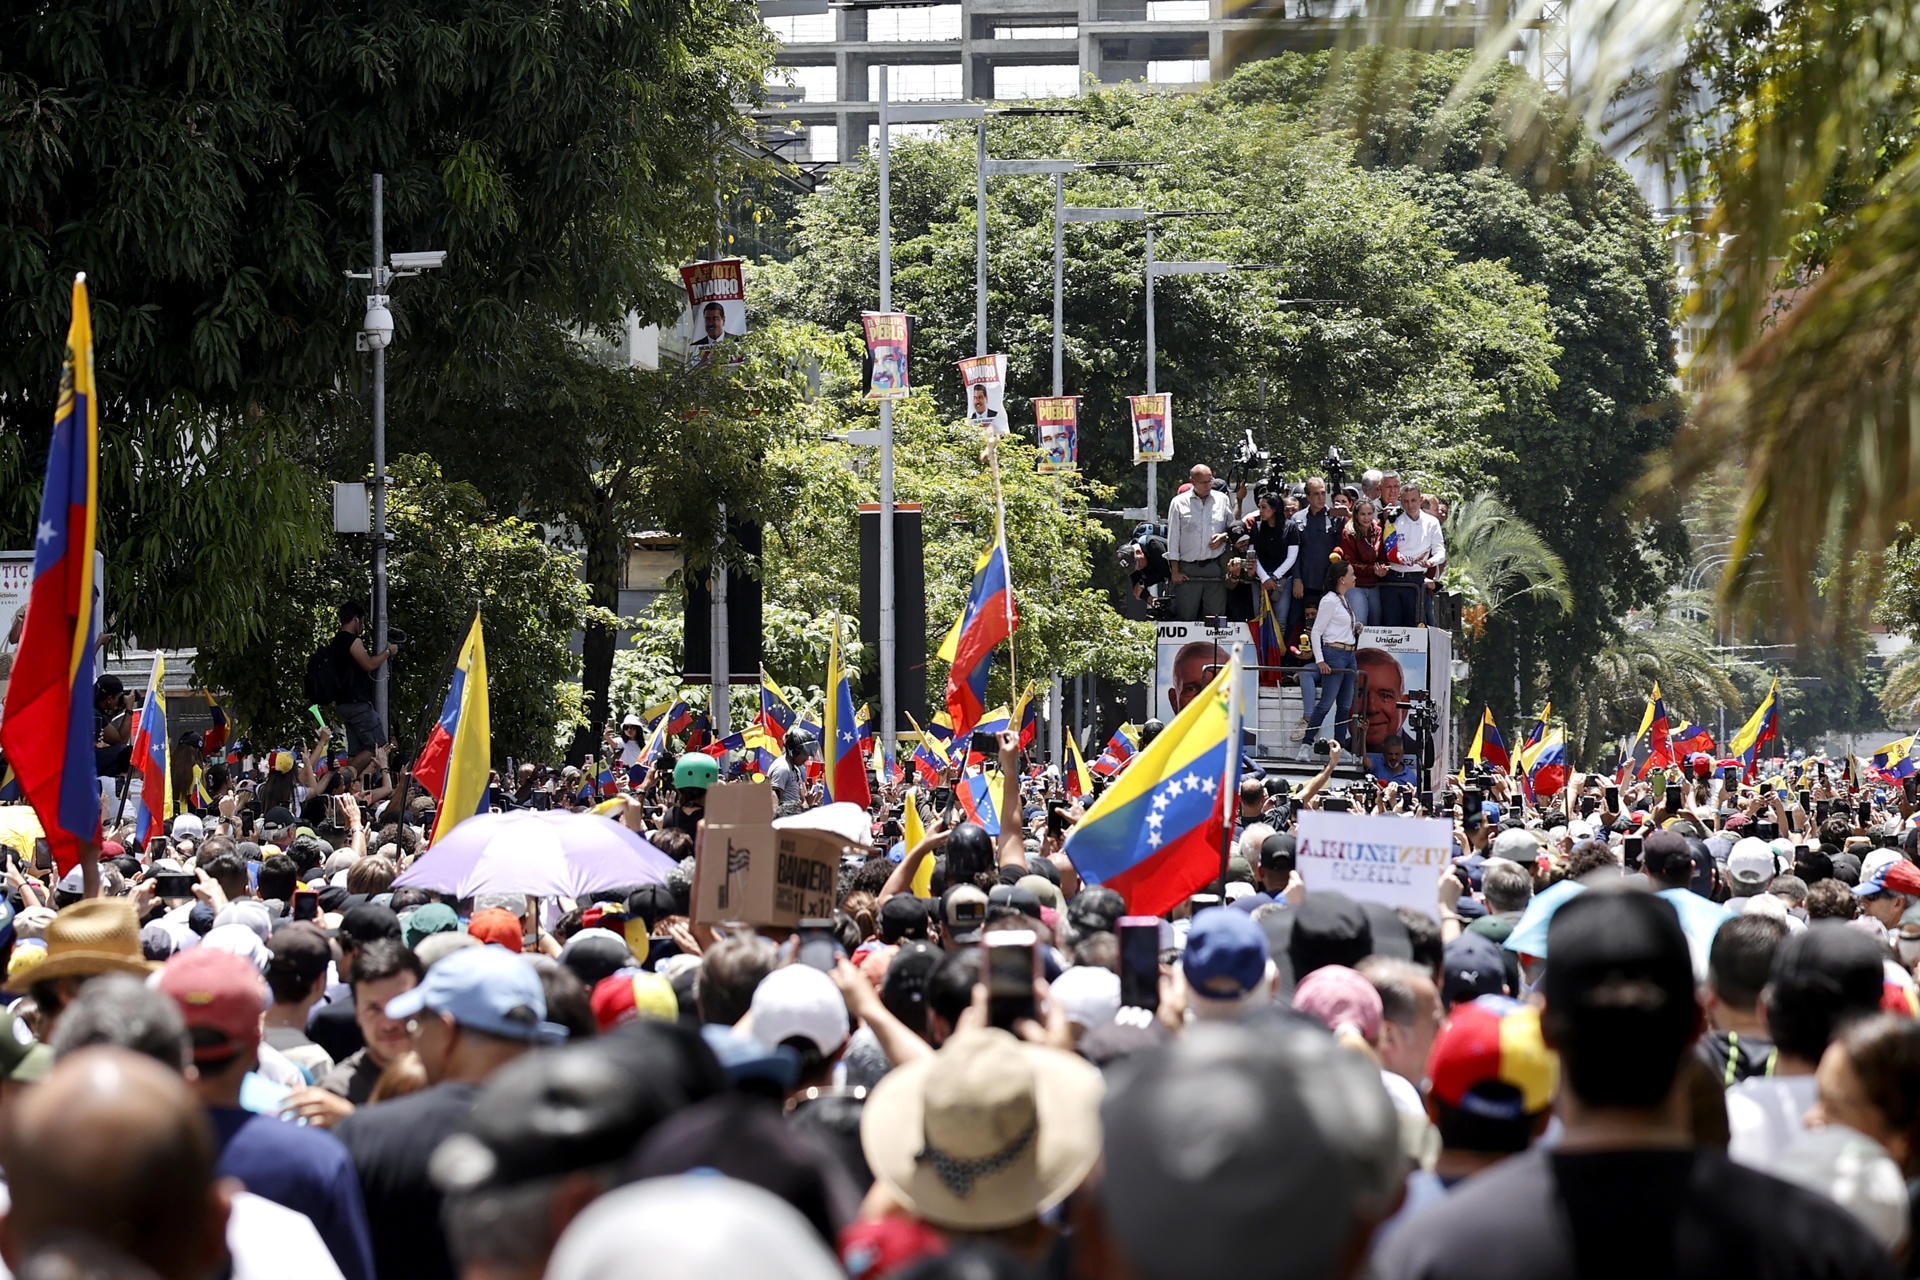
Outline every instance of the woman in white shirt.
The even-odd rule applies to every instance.
[[[1327,712],[1338,705],[1332,737],[1344,743],[1349,736],[1349,716],[1354,694],[1357,667],[1356,652],[1360,627],[1346,599],[1356,580],[1352,564],[1337,559],[1328,566],[1326,594],[1320,600],[1310,638],[1320,678],[1317,699],[1305,722],[1300,741],[1308,741]]]

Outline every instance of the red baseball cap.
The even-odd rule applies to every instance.
[[[193,1054],[195,1061],[217,1061],[258,1045],[261,1038],[261,1018],[269,1003],[268,987],[253,964],[232,952],[199,946],[170,959],[159,973],[158,988],[177,1003],[189,1031],[215,1035],[195,1034]]]
[[[523,951],[523,929],[521,921],[505,908],[493,907],[475,911],[469,920],[467,933],[484,944],[498,944],[515,953]]]

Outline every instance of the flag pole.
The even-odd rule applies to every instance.
[[[1007,549],[1005,529],[1005,505],[998,456],[998,436],[993,434],[990,423],[986,450],[993,487],[995,507],[995,543],[1006,566],[1007,582],[1005,610],[1008,629],[1009,665],[1009,694],[1018,688],[1014,633],[1015,629],[1014,585],[1012,576],[1011,559]]]
[[[1227,670],[1229,682],[1228,692],[1228,745],[1220,799],[1222,833],[1219,870],[1219,878],[1223,894],[1231,860],[1233,824],[1230,816],[1236,811],[1242,741],[1241,670],[1240,648],[1236,644],[1232,649]]]

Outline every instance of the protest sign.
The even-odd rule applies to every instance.
[[[775,829],[773,790],[768,783],[718,783],[707,791],[706,815],[698,835],[692,907],[695,923],[738,921],[759,927],[794,928],[802,918],[832,916],[838,900],[838,869],[848,842],[832,833],[813,829]]]
[[[867,400],[904,399],[909,393],[909,343],[910,319],[906,314],[868,312],[862,316],[867,352]]]
[[[688,363],[704,364],[718,358],[721,346],[747,333],[743,280],[743,263],[739,258],[693,263],[680,269],[689,306],[682,319],[681,334],[687,339]]]
[[[1004,405],[1007,358],[1004,353],[963,359],[958,363],[962,376],[968,410],[968,421],[985,427],[990,435],[1006,433],[1007,423]]]
[[[1449,821],[1306,809],[1300,813],[1295,864],[1309,893],[1335,890],[1359,901],[1377,902],[1393,908],[1411,907],[1437,917],[1437,884],[1452,855],[1452,828]]]
[[[1171,396],[1167,392],[1129,397],[1133,428],[1133,459],[1134,463],[1171,461],[1173,456]]]
[[[1035,398],[1034,402],[1040,455],[1037,470],[1042,473],[1072,472],[1077,468],[1077,396]]]
[[[1243,705],[1250,708],[1258,706],[1259,678],[1257,652],[1250,623],[1228,621],[1219,626],[1197,621],[1156,623],[1156,669],[1150,700],[1153,717],[1169,723],[1208,686],[1230,660],[1229,649],[1238,648],[1243,663],[1242,686]]]

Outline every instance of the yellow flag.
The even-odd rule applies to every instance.
[[[904,809],[904,825],[903,829],[904,849],[909,852],[924,839],[924,831],[919,809],[919,788],[915,787],[908,792]],[[916,870],[911,883],[911,892],[917,898],[932,898],[931,885],[935,859],[931,855],[924,858]]]

